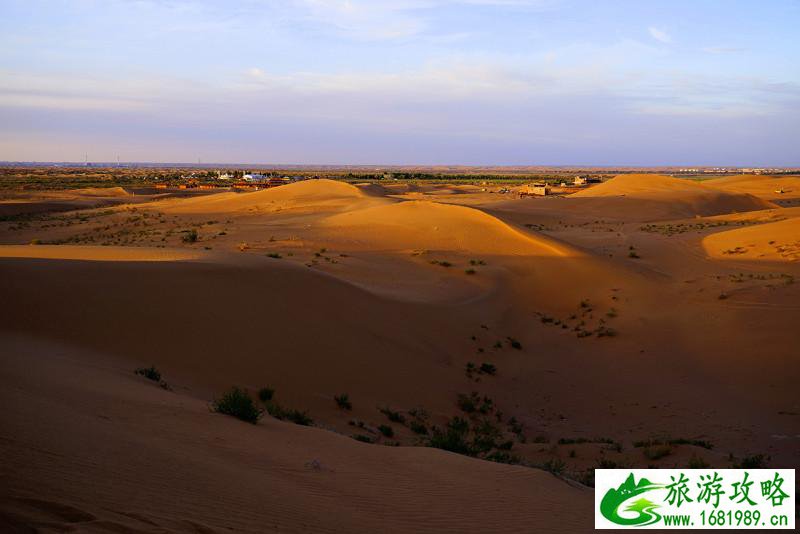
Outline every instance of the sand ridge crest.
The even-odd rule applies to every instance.
[[[175,202],[167,211],[180,212],[213,213],[251,211],[294,208],[317,208],[346,209],[360,202],[381,202],[380,198],[367,194],[355,186],[344,182],[326,179],[315,179],[302,181],[272,188],[250,192],[227,192]]]
[[[351,239],[362,242],[369,242],[386,249],[428,249],[504,255],[577,256],[579,252],[552,239],[520,230],[480,210],[468,207],[421,200],[411,200],[340,213],[324,219],[322,223],[325,228],[340,230]]]
[[[703,216],[777,208],[775,204],[747,193],[730,192],[689,180],[660,175],[628,174],[617,176],[605,182],[570,195],[569,198],[584,199],[591,199],[595,202],[602,202],[607,208],[635,210],[638,205],[645,214],[651,214],[652,220]]]

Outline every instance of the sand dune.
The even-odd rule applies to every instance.
[[[36,216],[40,214],[61,212],[82,209],[88,209],[121,204],[129,201],[132,196],[119,186],[112,188],[97,188],[59,191],[39,191],[10,193],[13,197],[0,199],[0,217]]]
[[[765,209],[778,207],[776,205],[746,193],[727,192],[698,182],[659,175],[628,174],[617,176],[605,182],[570,195],[574,199],[593,199],[594,209],[602,208],[608,211],[618,210],[627,212],[631,216],[633,211],[651,220],[685,218],[696,216],[705,216]]]
[[[358,409],[373,412],[375,404],[392,400],[407,406],[424,404],[435,410],[451,403],[436,390],[424,394],[404,386],[414,376],[425,376],[443,385],[461,378],[440,364],[438,355],[446,353],[446,341],[435,332],[456,327],[458,315],[439,317],[436,308],[378,297],[352,285],[301,265],[238,254],[239,263],[50,261],[34,259],[0,259],[0,291],[6,304],[0,312],[3,328],[59,340],[144,362],[152,360],[172,376],[180,376],[206,399],[235,383],[255,388],[269,383],[278,389],[287,403],[300,402],[315,415],[335,409],[331,396],[340,389],[363,401]],[[398,332],[395,327],[411,314],[419,319],[419,326]],[[39,309],[48,309],[48,322],[37,319]],[[327,391],[328,398],[318,396]]]
[[[174,261],[195,259],[202,256],[200,251],[185,249],[173,249],[149,247],[84,246],[68,245],[0,245],[0,258],[25,258],[117,262],[132,262]]]
[[[738,260],[751,260],[789,262],[800,262],[800,217],[794,217],[782,221],[745,227],[713,234],[703,239],[702,245],[707,255],[715,259]]]
[[[399,203],[381,206],[334,215],[324,220],[323,225],[328,229],[340,232],[344,239],[360,243],[368,243],[372,248],[388,250],[404,250],[427,249],[477,254],[559,256],[579,255],[576,251],[549,238],[534,235],[515,228],[482,211],[466,207],[425,201],[407,201]]]
[[[126,247],[12,246],[0,248],[0,399],[9,409],[0,414],[0,478],[0,530],[28,526],[55,529],[141,531],[511,531],[588,530],[591,505],[584,492],[537,469],[498,465],[420,447],[387,447],[426,443],[407,423],[392,422],[379,408],[388,406],[410,418],[411,409],[424,407],[433,426],[463,413],[457,395],[476,391],[492,399],[505,420],[517,418],[527,439],[516,439],[504,423],[499,430],[514,443],[510,452],[535,465],[563,460],[567,477],[581,481],[602,459],[635,466],[652,463],[633,441],[655,437],[708,439],[714,449],[680,445],[656,465],[684,467],[695,454],[716,466],[728,466],[746,455],[764,453],[771,467],[797,464],[797,394],[798,370],[793,352],[799,285],[788,283],[800,265],[783,257],[751,265],[763,275],[743,278],[746,263],[708,261],[713,252],[744,246],[740,259],[798,242],[795,207],[653,226],[692,228],[680,233],[646,231],[639,223],[607,222],[598,213],[633,221],[693,212],[694,208],[745,196],[656,178],[647,194],[492,201],[493,194],[435,195],[436,201],[409,201],[326,180],[304,182],[258,192],[166,200],[68,224],[33,220],[19,230],[0,224],[2,242],[24,243],[36,238],[58,240],[99,232],[138,237]],[[254,427],[209,412],[207,402],[235,383],[252,391],[271,385],[281,405],[308,411],[320,429],[290,426],[267,418]],[[167,392],[131,373],[135,367],[156,364],[173,390]],[[457,197],[500,205],[491,212],[441,202]],[[496,365],[497,375],[469,378],[464,369],[487,362]],[[569,444],[569,439],[601,436],[620,442],[619,451],[603,443]],[[795,218],[722,232],[715,222],[747,225],[780,217]],[[347,392],[353,409],[342,410],[333,398]],[[188,228],[197,228],[197,242],[182,240]],[[366,433],[377,442],[368,446],[352,438]],[[392,425],[392,438],[381,435],[380,424]],[[752,373],[755,357],[762,372]]]
[[[126,197],[131,195],[124,187],[112,187],[106,188],[96,187],[94,188],[86,188],[74,190],[72,192],[82,196],[99,197]]]
[[[325,179],[302,181],[282,186],[253,192],[236,193],[236,192],[223,193],[185,200],[175,201],[167,206],[169,210],[178,213],[223,213],[252,212],[294,209],[295,210],[338,210],[350,208],[355,204],[366,204],[382,201],[369,195],[357,187],[344,182]]]
[[[321,429],[300,427],[266,417],[257,427],[209,411],[206,403],[178,391],[168,392],[132,373],[129,366],[110,357],[33,339],[0,337],[0,400],[6,408],[0,415],[4,439],[0,440],[0,531],[9,532],[53,531],[154,533],[159,532],[446,532],[573,531],[590,529],[592,492],[571,486],[543,471],[476,460],[433,449],[383,447],[365,444]]]
[[[645,196],[672,193],[705,192],[708,188],[695,181],[675,178],[663,175],[645,174],[623,174],[573,194],[574,197],[630,196],[635,198]]]
[[[393,193],[391,191],[382,185],[377,183],[358,183],[354,184],[360,191],[367,195],[372,196],[382,197]]]
[[[765,199],[772,200],[800,198],[800,177],[793,176],[739,175],[708,180],[703,183],[711,187],[731,192],[750,194]]]

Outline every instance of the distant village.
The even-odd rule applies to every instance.
[[[232,171],[203,171],[193,172],[175,177],[152,178],[157,189],[205,190],[221,188],[252,189],[258,190],[280,186],[299,181],[317,178],[316,176],[300,175],[281,175],[236,170]],[[495,191],[502,194],[515,193],[521,196],[542,196],[569,193],[594,183],[602,183],[602,178],[598,176],[586,175],[575,175],[569,181],[561,180],[553,180],[539,181],[512,188],[503,187]],[[402,179],[389,172],[378,176],[372,176],[368,179],[391,180],[398,180]],[[485,180],[481,185],[490,185]]]
[[[283,176],[235,170],[236,171],[224,171],[194,172],[180,176],[177,184],[167,181],[154,185],[159,189],[176,188],[183,189],[204,189],[227,188],[261,189],[279,186],[310,178],[306,176]]]
[[[787,172],[787,169],[779,168],[743,168],[721,167],[714,167],[704,168],[681,168],[677,170],[677,173],[684,174],[757,174],[782,174]]]

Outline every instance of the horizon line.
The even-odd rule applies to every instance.
[[[101,166],[105,167],[126,166],[200,167],[250,166],[257,167],[269,167],[278,169],[307,168],[373,168],[377,169],[434,168],[456,168],[477,169],[481,168],[498,169],[652,169],[747,169],[800,170],[800,164],[794,165],[746,164],[735,165],[727,164],[708,164],[704,165],[690,164],[529,164],[471,164],[449,163],[430,164],[420,163],[389,164],[379,163],[281,163],[247,162],[210,162],[206,163],[142,161],[68,161],[46,160],[0,160],[0,166],[9,165],[59,165],[80,167],[87,166]]]

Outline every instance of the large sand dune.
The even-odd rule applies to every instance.
[[[438,308],[381,298],[348,283],[296,264],[240,255],[237,263],[177,262],[129,262],[67,261],[40,259],[0,259],[0,290],[5,304],[0,311],[2,328],[75,344],[143,363],[155,362],[171,376],[182,376],[200,396],[207,398],[236,383],[256,389],[266,384],[275,386],[287,402],[297,402],[317,415],[333,408],[332,395],[344,390],[360,401],[358,410],[374,411],[376,403],[393,401],[409,407],[421,403],[433,409],[448,407],[452,401],[436,391],[420,392],[406,386],[414,376],[425,376],[446,388],[461,376],[440,363],[441,355],[448,353],[447,340],[436,332],[467,328],[456,313],[440,317]],[[409,316],[417,317],[415,328],[396,329]],[[46,322],[40,319],[37,310],[48,309]]]
[[[688,180],[659,175],[628,174],[617,176],[603,183],[573,194],[569,198],[582,199],[593,199],[594,209],[601,206],[609,211],[632,212],[639,213],[651,220],[685,218],[697,216],[706,216],[765,209],[778,207],[771,203],[746,193],[730,192]]]
[[[352,207],[357,204],[367,204],[381,200],[367,194],[357,187],[343,182],[325,179],[302,181],[282,186],[253,192],[223,193],[174,202],[170,205],[171,211],[179,212],[216,213],[226,213],[270,211],[291,209],[296,210],[338,210]]]
[[[466,207],[423,201],[405,201],[400,203],[381,206],[334,215],[324,220],[324,226],[341,234],[344,239],[368,244],[373,248],[389,250],[446,250],[456,252],[476,254],[546,256],[567,256],[580,254],[569,247],[546,237],[534,235],[513,227],[482,211]]]
[[[707,180],[703,184],[725,191],[748,194],[770,200],[791,199],[800,198],[800,177],[794,176],[738,175]]]
[[[0,442],[0,529],[4,532],[203,532],[492,532],[528,531],[573,532],[591,528],[591,491],[575,488],[543,471],[475,460],[433,449],[371,446],[321,429],[299,427],[266,418],[257,427],[209,411],[206,403],[180,392],[168,392],[133,374],[128,366],[110,357],[29,338],[0,338],[0,400],[5,408],[0,415],[3,438]]]

